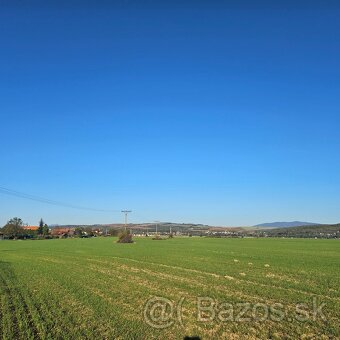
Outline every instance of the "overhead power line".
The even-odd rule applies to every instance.
[[[99,209],[87,207],[79,206],[52,200],[45,198],[25,193],[14,190],[0,186],[0,194],[3,194],[21,198],[39,202],[69,208],[85,210],[91,211],[102,212],[120,212],[120,210],[111,210]]]

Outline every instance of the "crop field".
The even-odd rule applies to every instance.
[[[204,339],[267,339],[292,338],[317,339],[340,338],[340,244],[338,240],[269,239],[221,239],[185,237],[157,241],[146,238],[135,238],[135,244],[116,244],[114,238],[105,238],[28,241],[0,241],[0,339],[44,339],[48,338],[83,339],[152,339],[181,339],[185,336],[198,336]]]

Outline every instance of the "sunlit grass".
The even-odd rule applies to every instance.
[[[203,338],[229,337],[252,338],[277,338],[288,336],[295,338],[303,336],[318,338],[322,336],[339,337],[340,299],[340,243],[336,240],[260,239],[213,239],[192,237],[171,239],[159,242],[146,238],[136,238],[135,244],[117,244],[113,238],[74,239],[34,241],[0,241],[0,338],[16,339],[39,338],[127,338],[131,339],[170,338],[181,338],[185,335],[199,335]],[[296,320],[276,322],[271,320],[244,322],[222,322],[218,320],[204,323],[197,321],[197,296],[208,296],[220,303],[282,303],[291,313],[297,303],[312,304],[313,296],[326,304],[324,310],[327,320],[301,322]],[[155,330],[144,321],[143,312],[146,301],[153,296],[162,296],[176,303],[183,297],[182,324],[177,322],[167,329]]]

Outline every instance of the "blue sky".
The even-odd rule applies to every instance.
[[[340,111],[340,25],[338,8],[266,8],[203,6],[137,6],[124,1],[124,6],[97,6],[84,3],[71,6],[35,6],[3,5],[0,14],[0,113],[1,133],[0,156],[0,186],[71,204],[118,211],[124,208],[133,210],[130,221],[136,222],[157,220],[166,221],[207,223],[213,225],[247,225],[276,220],[301,220],[329,223],[340,222]],[[21,216],[27,223],[36,224],[41,216],[49,223],[120,223],[124,219],[120,212],[105,213],[59,207],[0,194],[0,225],[13,216]]]

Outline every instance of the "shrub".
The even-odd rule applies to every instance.
[[[165,238],[163,238],[158,235],[156,235],[156,236],[151,239],[154,240],[165,240]]]
[[[118,236],[118,240],[117,243],[133,243],[134,241],[132,239],[132,234],[127,230],[122,231]]]

